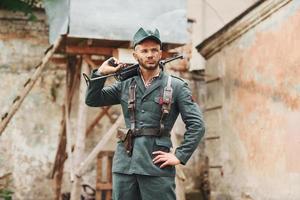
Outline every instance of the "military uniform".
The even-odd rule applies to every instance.
[[[159,150],[169,152],[172,145],[170,134],[172,128],[179,114],[186,125],[186,130],[182,144],[176,149],[175,154],[182,164],[186,164],[188,160],[197,146],[204,133],[204,124],[201,112],[197,104],[193,101],[191,93],[186,82],[179,78],[171,76],[171,86],[173,90],[170,105],[170,111],[164,121],[164,130],[162,136],[147,135],[147,131],[160,130],[161,112],[162,104],[161,99],[170,76],[162,70],[150,86],[146,88],[140,74],[121,82],[117,82],[113,85],[104,87],[105,79],[101,79],[91,82],[88,88],[86,98],[86,104],[93,107],[121,104],[126,126],[126,128],[131,128],[130,113],[128,109],[129,89],[133,81],[136,83],[135,94],[135,128],[141,133],[145,133],[135,137],[133,141],[133,148],[130,156],[126,151],[122,141],[118,142],[113,161],[113,198],[116,200],[128,200],[141,199],[146,200],[155,199],[172,200],[176,199],[175,194],[175,166],[168,166],[162,169],[153,163],[153,156],[152,152]],[[93,71],[91,78],[101,76]]]
[[[86,104],[94,107],[121,104],[125,120],[126,127],[130,129],[130,118],[128,110],[129,85],[134,78],[137,84],[136,95],[136,128],[140,129],[155,128],[159,128],[160,124],[161,110],[160,99],[162,94],[162,89],[166,84],[168,77],[166,73],[162,71],[157,79],[154,80],[152,85],[146,89],[140,75],[136,76],[125,81],[116,83],[110,86],[104,87],[105,80],[98,80],[90,83],[87,93],[86,100]],[[183,121],[186,125],[187,130],[185,134],[183,143],[176,149],[175,154],[182,164],[186,163],[197,146],[204,133],[204,125],[201,113],[197,105],[193,100],[189,89],[187,83],[178,78],[172,77],[172,81],[173,95],[170,113],[167,118],[165,124],[165,129],[170,132],[180,112]],[[135,138],[133,148],[132,156],[128,156],[125,150],[122,141],[118,143],[113,162],[113,173],[146,175],[153,176],[169,176],[173,177],[175,173],[174,167],[167,167],[162,169],[152,163],[152,152],[157,150],[164,149],[167,151],[173,146],[169,137],[142,136]],[[92,78],[98,76],[93,72]]]

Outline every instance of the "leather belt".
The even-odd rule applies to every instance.
[[[170,136],[170,132],[169,130],[165,130],[161,132],[159,128],[145,128],[141,129],[135,129],[133,132],[133,136],[137,137],[142,136]]]

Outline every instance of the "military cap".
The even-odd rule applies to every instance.
[[[159,30],[155,28],[155,30],[154,31],[150,30],[145,30],[145,29],[141,27],[135,34],[133,38],[133,43],[134,47],[143,41],[147,39],[151,39],[156,41],[157,42],[161,45],[160,35]]]

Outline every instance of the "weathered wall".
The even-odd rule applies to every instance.
[[[207,108],[217,108],[206,112],[207,132],[207,137],[220,137],[211,140],[207,140],[205,144],[206,152],[210,160],[210,179],[213,199],[246,199],[265,200],[269,199],[276,200],[293,200],[300,199],[300,159],[299,155],[300,149],[300,131],[299,127],[300,117],[300,58],[299,54],[300,38],[300,1],[293,1],[275,13],[216,54],[207,61],[206,72],[209,76],[216,77],[220,76],[222,79],[207,83]]]
[[[0,176],[7,173],[12,173],[10,188],[14,191],[14,199],[22,199],[26,200],[37,199],[54,199],[53,181],[49,178],[52,171],[59,140],[59,135],[60,123],[62,115],[62,107],[65,95],[65,69],[49,62],[47,67],[21,106],[0,138]],[[13,100],[23,87],[23,85],[26,81],[34,72],[34,66],[38,64],[43,56],[45,51],[48,47],[48,28],[44,12],[36,12],[37,21],[28,21],[26,17],[21,13],[16,13],[0,10],[0,45],[1,49],[0,58],[0,77],[2,81],[0,85],[0,114],[7,112]],[[87,138],[85,155],[85,158],[97,143],[101,137],[101,130],[108,130],[111,124],[105,115],[101,122]],[[83,182],[95,187],[96,177],[96,161],[87,168],[87,172],[83,177]],[[73,97],[73,106],[71,118],[72,130],[74,135],[77,126],[78,92]],[[65,165],[65,169],[64,182],[62,186],[62,192],[70,192],[69,165],[68,160]],[[92,121],[96,114],[101,110],[98,108],[88,108],[89,112],[87,122]],[[114,119],[119,112],[119,109],[113,108],[108,111]],[[115,145],[115,138],[113,138],[107,146],[107,150],[113,150]]]
[[[64,82],[64,71],[54,69],[54,65],[48,65],[42,76],[37,82],[33,89],[23,103],[20,109],[13,118],[8,126],[0,138],[0,175],[10,172],[12,173],[10,188],[15,192],[14,199],[53,199],[52,181],[48,178],[52,168],[58,141],[59,123],[61,119],[61,106],[64,95],[62,86]],[[48,46],[48,30],[45,15],[39,12],[36,13],[38,19],[35,21],[28,21],[24,15],[20,13],[16,13],[0,10],[0,77],[1,81],[0,88],[0,111],[1,115],[7,112],[13,100],[22,88],[27,79],[31,76],[34,70],[34,66],[40,62],[43,55]]]

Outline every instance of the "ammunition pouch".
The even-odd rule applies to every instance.
[[[133,145],[133,138],[134,140],[133,134],[131,130],[132,129],[123,128],[119,128],[117,132],[117,138],[123,143],[127,154],[130,156],[132,155]]]

